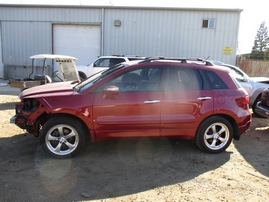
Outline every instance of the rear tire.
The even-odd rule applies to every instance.
[[[222,117],[218,116],[214,116],[207,119],[199,126],[195,139],[196,145],[202,150],[208,153],[212,153],[213,154],[222,152],[228,148],[232,140],[233,136],[233,130],[232,126],[228,120]]]
[[[64,117],[55,117],[48,120],[43,126],[40,132],[39,142],[43,150],[50,155],[57,158],[68,158],[73,157],[79,153],[83,149],[85,142],[85,133],[84,128],[81,122],[71,117]]]

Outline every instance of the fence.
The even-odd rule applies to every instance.
[[[247,74],[251,77],[261,77],[259,76],[265,77],[269,77],[269,62],[267,59],[266,61],[260,60],[249,60],[243,59],[239,62],[238,66]]]

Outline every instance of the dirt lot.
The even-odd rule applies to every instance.
[[[108,141],[96,143],[89,143],[83,152],[74,159],[64,160],[53,159],[47,156],[39,149],[36,138],[20,129],[16,126],[9,123],[9,119],[14,115],[14,105],[18,100],[17,96],[0,95],[0,127],[1,131],[0,138],[0,201],[93,201],[112,202],[119,201],[123,202],[170,201],[248,201],[269,201],[269,119],[261,119],[253,117],[253,121],[250,128],[239,141],[234,141],[225,153],[214,155],[202,153],[193,142],[184,140],[174,141],[163,139],[148,139]]]

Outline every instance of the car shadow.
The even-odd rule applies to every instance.
[[[251,125],[250,126],[247,132],[244,133],[241,137],[239,141],[234,141],[234,143],[235,147],[242,156],[255,170],[263,175],[264,175],[269,177],[269,157],[268,159],[269,153],[269,119],[260,118],[253,116]]]
[[[139,139],[128,139],[114,140],[94,143],[90,143],[82,154],[73,159],[72,163],[71,170],[76,170],[76,185],[80,185],[80,188],[76,187],[76,191],[81,191],[80,201],[84,198],[82,194],[86,194],[88,200],[101,199],[121,196],[133,194],[161,187],[172,185],[190,180],[206,172],[214,170],[226,163],[230,158],[230,154],[226,152],[217,155],[213,155],[202,153],[191,141],[181,140],[177,141],[173,140],[172,141],[164,138],[158,139],[141,138]],[[64,167],[55,160],[56,165],[55,176]],[[47,181],[47,186],[52,186],[55,182],[51,181],[51,176]],[[62,180],[66,177],[71,177],[74,172],[68,172]],[[66,193],[67,197],[70,194]]]
[[[48,156],[38,147],[37,138],[33,137],[29,134],[21,134],[10,138],[0,138],[1,152],[0,162],[1,168],[5,168],[0,173],[0,177],[4,185],[0,189],[1,193],[8,194],[2,191],[3,187],[12,185],[13,189],[8,191],[9,197],[3,198],[15,201],[20,200],[37,199],[40,201],[59,201],[65,198],[69,201],[91,200],[122,196],[146,191],[187,181],[193,179],[202,174],[216,169],[228,162],[230,158],[230,152],[225,152],[215,155],[202,153],[192,141],[182,140],[169,140],[165,138],[151,139],[147,138],[111,140],[93,143],[88,142],[83,152],[74,158],[70,159],[55,159]],[[18,189],[27,194],[22,198],[17,198],[16,190]],[[76,198],[73,197],[76,192]]]

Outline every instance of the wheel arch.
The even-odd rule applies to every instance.
[[[46,117],[46,121],[47,121],[52,118],[57,117],[66,117],[64,118],[69,117],[75,119],[81,123],[83,127],[83,130],[87,133],[89,134],[85,137],[89,137],[92,141],[92,135],[91,131],[88,127],[86,123],[79,117],[72,114],[61,113],[57,113],[55,114],[47,114]]]
[[[199,129],[200,125],[201,125],[208,119],[212,117],[216,117],[217,116],[225,118],[228,122],[229,121],[233,129],[233,139],[238,140],[239,140],[240,136],[240,131],[238,127],[237,128],[236,120],[230,116],[226,114],[216,114],[209,116],[200,123],[199,127],[197,127],[195,134],[195,139],[198,134]]]
[[[224,151],[228,148],[234,137],[235,132],[234,128],[233,119],[230,119],[230,117],[226,115],[219,114],[215,114],[204,119],[199,126],[196,131],[195,138],[194,140],[196,144],[201,150],[205,152],[214,154],[219,153]]]

